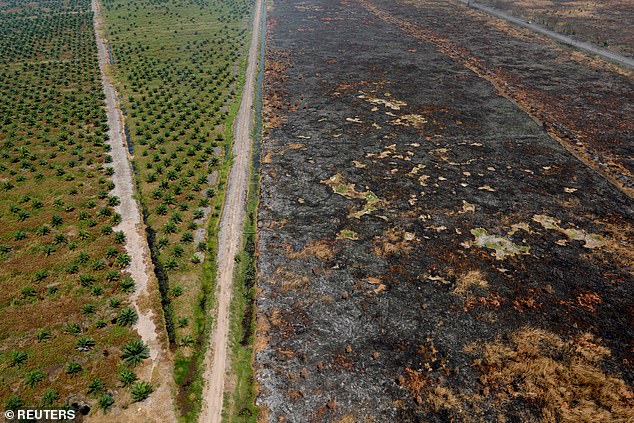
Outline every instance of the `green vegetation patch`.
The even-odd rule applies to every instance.
[[[584,248],[592,249],[604,246],[606,242],[604,238],[597,234],[592,234],[580,229],[569,228],[567,229],[560,226],[560,221],[552,217],[545,215],[535,215],[532,220],[538,223],[544,228],[558,231],[566,236],[570,240],[584,241]]]
[[[334,192],[348,199],[361,199],[365,200],[365,204],[360,210],[352,212],[347,217],[353,217],[358,219],[365,215],[377,210],[377,207],[381,202],[380,198],[371,191],[358,192],[355,188],[355,184],[347,183],[344,178],[339,172],[326,180],[321,181],[321,183],[330,186]]]
[[[502,260],[509,256],[511,257],[517,255],[525,255],[529,254],[530,247],[516,244],[507,238],[489,234],[487,230],[482,228],[477,228],[470,231],[475,238],[475,240],[469,244],[484,248],[494,250],[494,255],[498,260]]]

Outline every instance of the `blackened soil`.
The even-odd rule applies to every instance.
[[[491,82],[389,20],[381,19],[364,4],[353,1],[321,0],[304,1],[274,0],[268,14],[267,65],[265,76],[265,135],[262,145],[262,174],[258,248],[257,347],[256,368],[262,406],[269,421],[364,421],[401,421],[496,420],[499,414],[514,422],[541,418],[547,401],[529,395],[501,396],[497,392],[518,392],[520,388],[491,387],[469,346],[506,341],[526,327],[539,328],[570,343],[587,333],[612,353],[598,365],[601,371],[630,385],[634,379],[632,229],[634,202],[603,177],[570,154],[519,106],[500,94]],[[493,67],[507,63],[523,80],[532,81],[532,70],[562,66],[557,46],[497,32],[488,23],[433,4],[418,8],[387,0],[375,6],[465,43],[469,49],[482,51]],[[591,69],[589,62],[566,60],[567,81],[599,71],[615,92],[627,92],[632,81],[607,69]],[[558,82],[552,79],[549,94],[576,110],[589,93],[570,82],[564,97]],[[624,161],[617,151],[631,151],[631,132],[613,129],[616,148],[609,152]],[[454,399],[439,405],[430,401],[443,389],[451,391]],[[365,215],[352,216],[363,209],[370,192],[379,197]],[[621,110],[609,115],[617,122],[629,112]],[[426,386],[412,386],[420,373]],[[489,235],[476,246],[477,235]]]

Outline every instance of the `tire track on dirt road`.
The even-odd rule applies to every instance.
[[[135,409],[136,415],[125,417],[127,421],[176,421],[170,385],[172,371],[167,355],[167,351],[162,342],[155,323],[154,311],[146,306],[140,308],[140,304],[149,304],[152,291],[151,284],[156,284],[142,218],[139,206],[134,198],[135,190],[134,176],[128,155],[127,140],[124,129],[124,118],[119,106],[116,91],[106,72],[110,60],[102,27],[103,23],[100,6],[97,0],[92,0],[92,7],[94,15],[93,21],[98,50],[100,68],[109,130],[108,135],[114,172],[112,177],[115,187],[112,194],[120,198],[120,203],[114,210],[122,216],[122,222],[112,229],[124,232],[126,237],[125,248],[131,259],[130,265],[125,270],[130,273],[136,284],[136,289],[130,296],[130,300],[137,312],[138,318],[135,328],[150,350],[150,365],[144,367],[139,374],[141,380],[151,380],[155,368],[162,380],[152,380],[156,391],[139,407],[131,407],[124,415]],[[110,414],[109,419],[115,417]]]
[[[228,180],[224,207],[222,212],[218,242],[219,248],[217,260],[218,266],[216,296],[217,313],[214,321],[215,325],[205,359],[203,402],[199,423],[220,423],[223,406],[223,399],[227,361],[227,349],[230,321],[229,315],[235,264],[234,258],[241,248],[243,226],[246,210],[246,199],[251,159],[252,139],[254,90],[258,64],[259,43],[262,21],[262,12],[264,0],[257,0],[253,17],[253,24],[243,91],[240,105],[234,125],[233,153],[234,161]]]

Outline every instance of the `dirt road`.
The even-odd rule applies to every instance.
[[[458,0],[471,7],[520,26],[527,28],[533,31],[549,37],[559,42],[571,46],[588,53],[599,56],[602,58],[629,68],[634,68],[634,59],[629,58],[586,42],[580,41],[553,31],[547,29],[541,26],[516,17],[504,11],[477,3],[469,0]]]
[[[158,367],[161,373],[171,374],[171,370],[154,321],[153,309],[139,307],[140,302],[148,302],[151,284],[156,284],[150,258],[150,252],[145,235],[145,231],[139,207],[134,197],[135,190],[134,177],[128,155],[127,142],[124,130],[124,119],[118,103],[116,90],[105,72],[110,61],[102,28],[102,20],[100,6],[97,0],[93,0],[94,25],[99,57],[99,62],[105,99],[109,130],[108,134],[114,171],[112,178],[115,185],[112,195],[119,197],[121,203],[114,210],[122,216],[122,222],[112,229],[116,231],[123,231],[126,236],[125,248],[132,261],[126,270],[136,282],[136,291],[129,297],[138,314],[138,320],[135,327],[141,337],[149,347],[151,363],[138,375],[145,380],[149,380],[152,376],[154,369]],[[175,421],[173,404],[168,381],[172,378],[167,377],[157,386],[157,381],[152,381],[155,387],[155,393],[141,407],[147,412],[137,417],[145,421]],[[131,407],[138,411],[138,407]]]
[[[249,179],[249,170],[251,159],[252,140],[251,136],[253,117],[254,86],[257,72],[259,43],[261,28],[263,0],[257,0],[253,19],[252,38],[249,51],[244,87],[240,106],[234,125],[234,138],[233,147],[234,163],[229,176],[226,197],[221,219],[221,228],[219,234],[218,270],[216,295],[217,303],[217,313],[210,346],[205,359],[205,388],[203,394],[203,405],[200,419],[200,423],[221,422],[225,376],[227,361],[227,345],[229,330],[229,312],[234,269],[235,265],[234,258],[240,249],[245,211],[246,196]]]

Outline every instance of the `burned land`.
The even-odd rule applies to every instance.
[[[516,15],[545,26],[558,32],[570,35],[580,40],[591,42],[623,55],[634,56],[634,32],[623,26],[630,22],[634,21],[634,11],[629,0],[605,0],[601,1],[585,0],[526,0],[522,1],[502,0],[479,0],[484,4],[508,11]]]
[[[256,370],[264,421],[631,421],[634,417],[634,339],[632,158],[633,74],[456,4],[437,1],[274,0],[268,11],[259,222]]]

